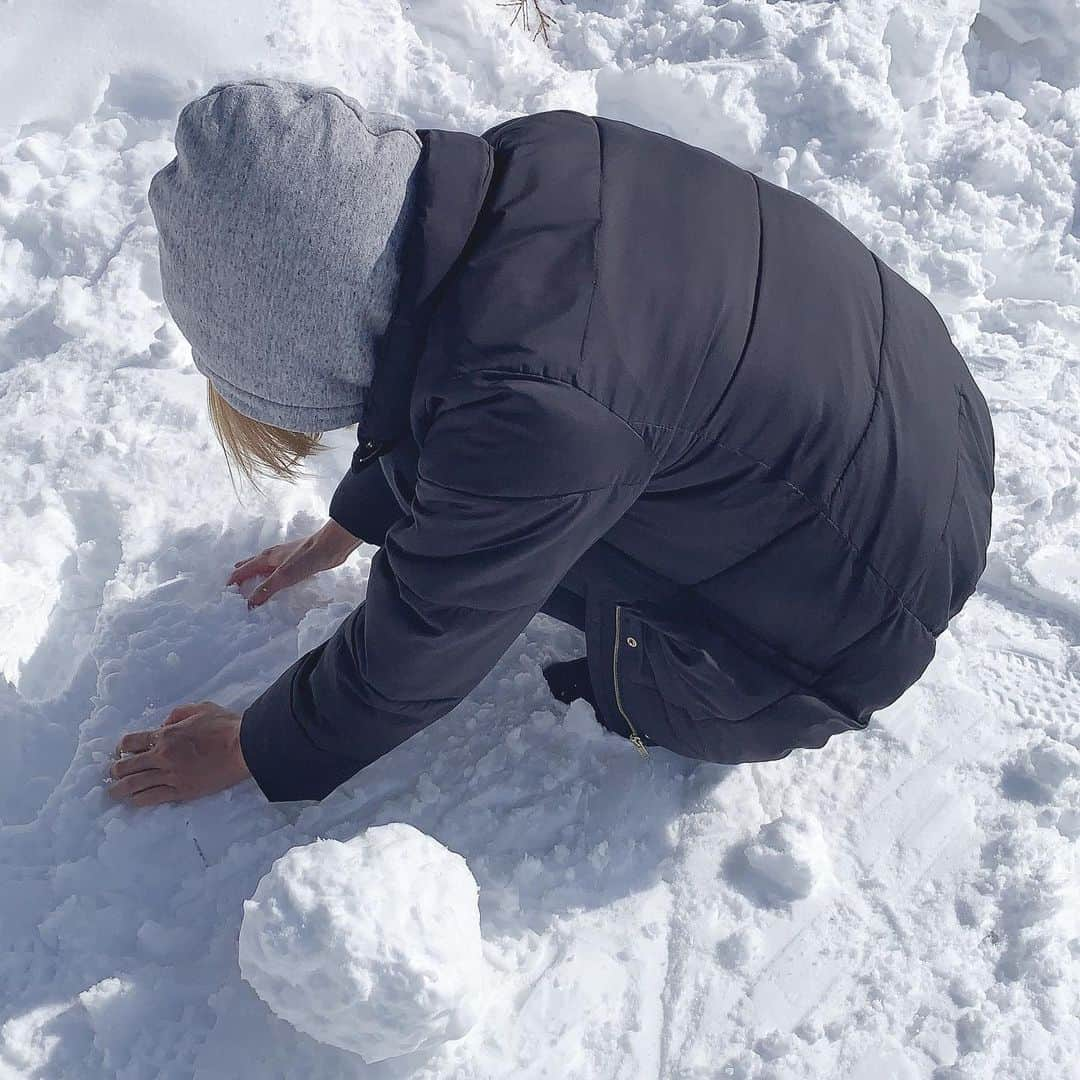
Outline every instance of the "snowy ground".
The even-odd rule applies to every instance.
[[[1076,0],[584,1],[558,6],[550,51],[521,33],[493,0],[155,0],[7,0],[0,13],[0,673],[0,1077],[314,1077],[801,1078],[1080,1078],[1080,9]],[[236,500],[204,416],[202,382],[162,306],[146,183],[167,159],[177,107],[218,77],[260,72],[330,83],[423,124],[478,130],[520,112],[563,106],[639,122],[718,151],[819,201],[938,303],[992,406],[1000,450],[994,540],[986,577],[922,682],[861,734],[757,768],[696,765],[656,751],[647,765],[578,706],[569,713],[546,695],[539,666],[576,649],[574,632],[540,617],[459,710],[317,806],[272,808],[250,784],[194,805],[133,812],[106,799],[102,760],[123,730],[155,723],[176,702],[206,698],[240,706],[321,636],[363,595],[367,557],[252,612],[221,584],[235,559],[317,523],[347,458],[348,432],[302,484]],[[240,977],[236,945],[244,905],[273,861],[293,846],[405,821],[464,856],[478,882],[489,991],[482,1019],[466,1040],[373,1067],[302,1035],[272,1013]]]

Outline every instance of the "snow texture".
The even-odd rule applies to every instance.
[[[357,1053],[369,1063],[433,1047],[466,1035],[477,1019],[484,980],[477,885],[463,858],[407,824],[390,824],[369,829],[350,841],[322,840],[293,849],[276,861],[245,906],[239,941],[239,964],[244,978],[277,1015],[317,1041]]]
[[[1080,1072],[1080,118],[1078,0],[577,0],[557,5],[550,49],[526,36],[492,0],[159,0],[14,0],[0,9],[0,675],[0,1077],[66,1080],[292,1077],[829,1080],[1076,1080]],[[423,124],[477,131],[519,113],[564,106],[643,124],[719,152],[825,207],[936,302],[992,406],[1000,459],[988,572],[922,681],[866,729],[774,763],[735,768],[696,764],[656,750],[645,763],[578,703],[567,710],[548,696],[540,667],[581,650],[576,632],[540,616],[457,710],[317,805],[269,807],[250,783],[191,805],[139,811],[111,803],[102,784],[108,755],[122,731],[159,723],[175,703],[205,698],[241,708],[362,598],[372,549],[253,612],[223,582],[236,558],[317,526],[351,449],[345,431],[301,483],[235,497],[205,416],[204,385],[162,303],[146,184],[169,157],[178,107],[217,79],[260,74],[326,83]],[[280,1020],[241,977],[236,950],[245,905],[277,859],[320,838],[345,843],[385,823],[405,823],[465,858],[477,882],[487,989],[469,1035],[373,1065]],[[399,891],[363,878],[351,886],[391,903]]]

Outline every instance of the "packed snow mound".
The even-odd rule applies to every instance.
[[[972,35],[987,54],[989,65],[1001,84],[1043,81],[1066,91],[1080,84],[1080,3],[1076,0],[982,0],[978,17],[972,28]]]
[[[241,974],[276,1014],[315,1040],[357,1053],[369,1064],[464,1037],[475,1022],[482,993],[483,971],[477,884],[464,859],[408,824],[390,824],[369,829],[350,841],[321,840],[293,849],[276,861],[245,905],[238,947]]]
[[[828,845],[820,824],[815,820],[785,814],[761,827],[756,836],[746,847],[743,854],[749,872],[746,883],[750,892],[766,905],[782,906],[808,897],[822,881],[831,877]]]

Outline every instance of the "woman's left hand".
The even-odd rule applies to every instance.
[[[221,791],[251,776],[241,753],[239,735],[242,716],[208,701],[178,707],[172,711],[160,729],[127,733],[117,745],[118,759],[110,769],[109,795],[141,807],[189,800]]]

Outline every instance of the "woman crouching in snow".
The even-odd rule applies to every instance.
[[[362,540],[377,545],[365,600],[328,641],[294,664],[241,715],[206,702],[176,709],[161,730],[125,735],[111,791],[140,805],[198,797],[252,776],[270,800],[317,799],[451,709],[476,686],[539,610],[584,630],[588,654],[545,671],[556,698],[590,700],[601,722],[647,755],[653,745],[699,760],[732,763],[772,760],[856,729],[915,682],[934,655],[935,639],[972,593],[985,563],[993,482],[993,436],[986,404],[932,304],[818,207],[705,151],[620,122],[559,111],[510,120],[482,135],[414,128],[335,91],[264,81],[221,85],[183,110],[173,160],[151,183],[166,301],[210,386],[211,411],[227,451],[242,470],[289,475],[324,430],[357,424],[359,446],[318,533],[239,563],[230,584],[267,574],[252,602],[344,560]]]

